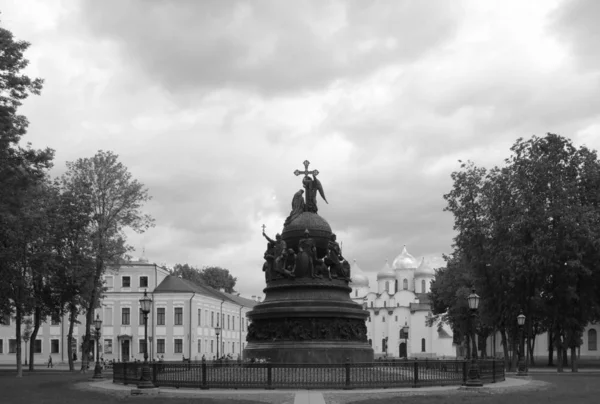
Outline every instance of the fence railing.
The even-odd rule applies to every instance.
[[[149,364],[152,372],[152,383],[158,387],[181,387],[207,389],[212,388],[309,389],[337,389],[410,387],[460,385],[466,383],[470,362],[463,360],[391,360],[366,363],[319,364],[252,363],[226,362],[153,362]],[[113,364],[113,383],[136,384],[141,377],[143,362],[122,362]],[[504,364],[502,360],[478,360],[482,383],[494,383],[505,379]]]

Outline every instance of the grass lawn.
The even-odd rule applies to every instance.
[[[552,404],[557,403],[590,404],[598,402],[600,395],[600,375],[583,373],[573,374],[537,374],[532,377],[533,381],[530,386],[501,391],[488,389],[480,391],[466,391],[446,392],[434,395],[406,396],[401,397],[388,393],[378,393],[361,397],[342,394],[334,394],[326,393],[326,402],[334,404],[350,403],[357,404],[389,404],[401,402],[405,404],[452,404],[456,403],[491,404]]]
[[[217,403],[221,404],[225,403],[246,404],[263,403],[266,401],[252,400],[252,395],[243,399],[233,391],[231,396],[224,395],[212,398],[208,397],[169,397],[164,395],[152,396],[131,396],[130,392],[101,391],[78,387],[78,382],[88,381],[92,377],[93,371],[86,374],[63,372],[31,373],[25,372],[23,378],[15,378],[15,372],[4,371],[0,373],[0,403],[5,404],[104,404],[115,402],[126,404],[131,403],[167,403],[171,404],[196,403],[208,404]],[[272,392],[266,393],[273,403],[293,402],[293,396],[288,392]]]

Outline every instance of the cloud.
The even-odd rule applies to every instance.
[[[134,65],[172,92],[206,91],[224,87],[238,87],[267,94],[274,94],[322,88],[341,78],[361,77],[390,64],[410,63],[451,39],[460,18],[460,9],[454,2],[440,1],[429,2],[397,1],[375,2],[351,1],[308,1],[302,2],[256,1],[179,1],[175,2],[131,1],[123,3],[84,1],[82,15],[93,33],[115,40],[121,50],[120,57],[128,63]]]

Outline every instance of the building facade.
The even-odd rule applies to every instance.
[[[351,270],[351,296],[354,301],[362,305],[371,314],[366,324],[368,337],[375,353],[375,357],[445,358],[457,356],[450,327],[438,321],[432,321],[431,305],[428,296],[431,282],[435,275],[434,270],[423,260],[419,263],[405,248],[395,259],[390,267],[387,261],[377,275],[377,284],[372,290],[368,279],[354,260]]]
[[[108,269],[104,276],[106,289],[100,306],[93,314],[102,320],[101,334],[99,343],[100,354],[104,360],[142,360],[145,347],[144,320],[139,301],[145,293],[152,299],[152,308],[148,316],[148,353],[150,359],[162,357],[165,361],[186,359],[199,360],[203,357],[210,359],[225,355],[235,358],[242,353],[245,346],[247,326],[246,314],[258,302],[193,283],[171,275],[165,268],[142,260],[126,263],[115,269]],[[68,315],[61,319],[49,319],[41,325],[34,346],[35,363],[46,363],[51,355],[54,363],[67,361],[68,327]],[[5,318],[0,328],[0,363],[15,364],[16,358],[15,319]],[[85,319],[82,314],[74,328],[72,344],[78,360],[82,359],[81,344],[85,329]],[[23,362],[29,347],[22,341]],[[93,350],[95,356],[96,343]]]

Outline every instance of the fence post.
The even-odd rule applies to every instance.
[[[495,363],[495,359],[492,359],[492,382],[495,383],[496,381]]]
[[[154,386],[157,387],[158,387],[157,382],[157,366],[156,362],[153,362],[152,365],[152,381]]]
[[[414,365],[414,382],[413,387],[418,387],[418,380],[419,382],[418,373],[418,361],[415,360]]]
[[[351,387],[350,370],[350,362],[349,358],[346,358],[345,365],[345,372],[346,376],[345,385],[344,389],[347,390],[353,388]]]
[[[271,390],[275,388],[272,385],[272,365],[269,361],[269,363],[267,363],[267,376],[268,380],[267,381],[267,385],[266,389],[267,389]]]
[[[463,362],[463,384],[466,384],[467,378],[467,362],[465,359]]]
[[[127,362],[123,362],[123,367],[124,381],[124,385],[126,385],[128,384],[127,379]]]
[[[202,369],[201,367],[202,375],[202,382],[201,389],[205,390],[208,389],[207,380],[207,366],[205,358],[203,356],[202,361]]]

